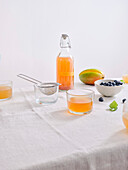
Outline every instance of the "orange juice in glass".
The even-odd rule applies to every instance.
[[[124,74],[122,77],[123,81],[127,84],[128,84],[128,74]]]
[[[123,112],[122,119],[124,124],[127,129],[128,129],[128,102],[125,102],[123,105]]]
[[[67,93],[67,103],[69,112],[73,114],[81,115],[89,113],[92,111],[93,104],[93,100],[94,92],[92,90],[88,89],[84,90],[79,89],[76,89],[72,90],[68,90]]]
[[[12,97],[12,81],[0,81],[0,101],[5,100],[6,100]]]

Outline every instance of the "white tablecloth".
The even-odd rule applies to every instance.
[[[18,89],[14,91],[14,94],[11,100],[0,102],[0,170],[128,170],[128,132],[125,128],[122,121],[122,105],[121,101],[124,97],[128,99],[128,88],[126,85],[121,93],[114,97],[109,98],[105,98],[103,103],[99,102],[98,99],[101,95],[97,92],[96,92],[93,110],[90,114],[82,116],[75,116],[67,113],[66,97],[65,92],[60,92],[57,103],[46,106],[36,104],[33,89],[33,87],[22,89]],[[119,105],[118,110],[114,112],[110,112],[108,109],[110,103],[115,99]],[[76,84],[81,88],[86,88],[85,84]],[[96,88],[92,86],[87,87],[96,91]]]

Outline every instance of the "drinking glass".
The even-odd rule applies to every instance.
[[[80,115],[86,114],[91,112],[92,110],[93,104],[93,100],[94,92],[92,90],[88,89],[72,89],[74,90],[69,90],[66,92],[67,96],[67,100],[68,108],[69,112],[73,114]]]
[[[39,84],[35,84],[34,87],[35,95],[36,99],[36,103],[41,104],[47,104],[54,103],[56,102],[58,98],[58,94],[59,86],[61,84],[57,83],[41,83]]]
[[[122,77],[123,81],[127,84],[128,84],[128,74],[124,74]]]
[[[4,80],[6,81],[0,81],[0,101],[6,100],[11,98],[12,96],[12,81],[8,80]]]
[[[125,102],[123,105],[123,112],[122,119],[124,124],[127,129],[128,127],[128,102]]]

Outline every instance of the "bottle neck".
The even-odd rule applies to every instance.
[[[67,34],[62,34],[60,42],[61,51],[59,55],[59,57],[70,57],[70,49],[71,47],[69,38]]]
[[[68,47],[64,47],[66,48],[61,47],[61,52],[69,52],[70,50],[70,48]]]

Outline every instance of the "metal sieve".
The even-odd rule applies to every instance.
[[[57,89],[60,84],[58,83],[53,83],[55,82],[51,83],[53,82],[47,83],[43,83],[40,81],[28,76],[23,74],[21,74],[17,75],[17,76],[23,79],[33,83],[36,84],[36,85],[39,89],[41,92],[42,93],[46,95],[52,95],[57,92]]]

